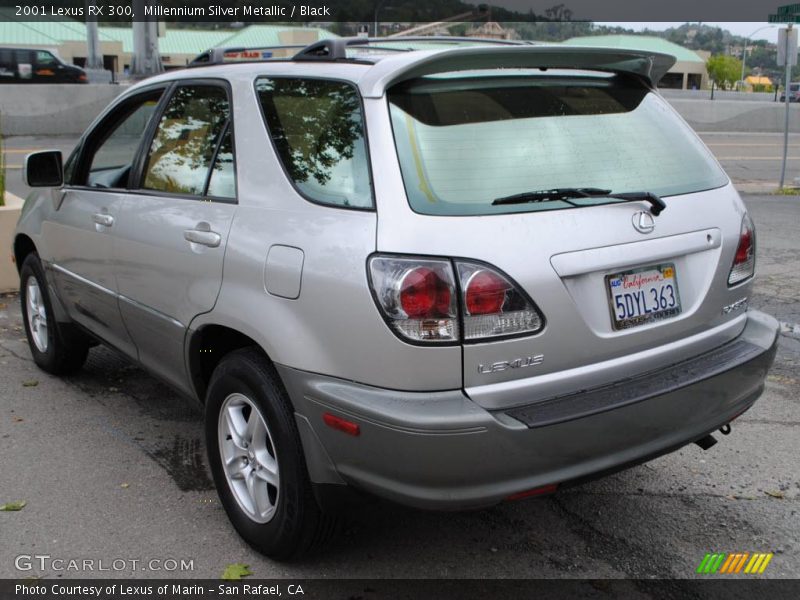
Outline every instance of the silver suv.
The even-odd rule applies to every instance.
[[[776,350],[777,321],[747,307],[755,265],[755,230],[736,189],[701,141],[658,94],[654,85],[675,59],[636,51],[551,46],[454,44],[452,48],[406,51],[405,45],[339,39],[317,43],[286,59],[257,60],[273,51],[214,51],[198,61],[207,65],[154,77],[125,91],[91,126],[63,167],[59,152],[32,153],[25,164],[28,185],[49,188],[26,202],[14,242],[26,331],[35,363],[52,374],[79,370],[95,340],[115,348],[205,407],[208,459],[223,504],[236,530],[255,548],[274,558],[297,558],[336,529],[338,509],[364,493],[427,509],[468,509],[541,494],[659,456],[695,441],[705,448],[759,397]]]

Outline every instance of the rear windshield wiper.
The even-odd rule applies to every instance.
[[[493,200],[492,205],[508,205],[541,202],[563,201],[573,206],[581,206],[569,200],[585,198],[601,197],[617,199],[625,201],[648,201],[651,205],[651,213],[655,216],[659,215],[666,207],[665,202],[658,196],[650,192],[640,192],[614,193],[610,190],[597,188],[586,187],[584,188],[559,188],[527,192],[503,197]]]

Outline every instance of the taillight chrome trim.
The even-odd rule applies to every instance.
[[[546,329],[547,321],[544,313],[523,287],[513,278],[504,271],[496,266],[481,260],[464,257],[453,257],[453,261],[458,289],[459,307],[459,314],[462,321],[461,328],[462,345],[485,344],[513,339],[531,337],[539,335]],[[478,267],[495,273],[507,281],[522,298],[537,313],[540,323],[539,328],[533,331],[528,331],[477,338],[466,339],[466,329],[463,322],[465,317],[469,317],[465,304],[466,289],[462,289],[459,265]]]
[[[401,341],[409,345],[428,347],[449,347],[461,345],[461,339],[460,294],[452,263],[449,258],[439,256],[411,254],[377,252],[370,255],[366,260],[367,281],[370,293],[373,299],[374,306],[390,331]],[[453,296],[451,300],[455,305],[455,314],[453,318],[455,326],[454,330],[455,334],[453,340],[421,340],[406,336],[397,326],[398,319],[387,313],[384,307],[384,303],[378,295],[372,267],[373,263],[380,259],[442,263],[447,263],[451,280],[453,284]],[[392,290],[393,295],[399,300],[400,288],[400,279]]]

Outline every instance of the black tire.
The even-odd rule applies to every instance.
[[[290,401],[274,368],[257,348],[245,348],[231,353],[224,357],[214,371],[208,389],[205,411],[206,438],[209,462],[219,497],[233,526],[245,541],[261,553],[276,560],[297,559],[325,544],[339,529],[339,518],[322,511],[315,500],[308,474],[299,434]],[[254,403],[267,427],[267,446],[272,448],[278,467],[279,479],[273,516],[266,522],[258,522],[251,517],[240,504],[224,470],[220,442],[220,420],[222,407],[233,394],[241,394]],[[251,446],[257,445],[254,435]],[[244,414],[252,414],[244,407]]]
[[[34,361],[42,370],[55,375],[66,375],[78,371],[86,361],[90,345],[90,338],[71,325],[56,323],[54,315],[50,294],[40,259],[36,253],[32,252],[25,259],[20,270],[20,298],[25,332]],[[44,308],[46,320],[46,346],[43,350],[37,347],[29,318],[28,285],[33,277],[41,295],[40,302]]]

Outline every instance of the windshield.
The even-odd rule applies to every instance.
[[[409,202],[415,211],[426,214],[457,215],[486,214],[545,210],[573,207],[566,202],[529,203],[492,205],[494,199],[540,190],[569,187],[609,189],[616,193],[648,191],[662,197],[722,187],[729,180],[702,143],[658,95],[623,77],[605,74],[548,74],[520,71],[491,76],[484,75],[428,77],[391,88],[388,97],[397,150]],[[582,199],[580,206],[619,201],[606,198]]]

